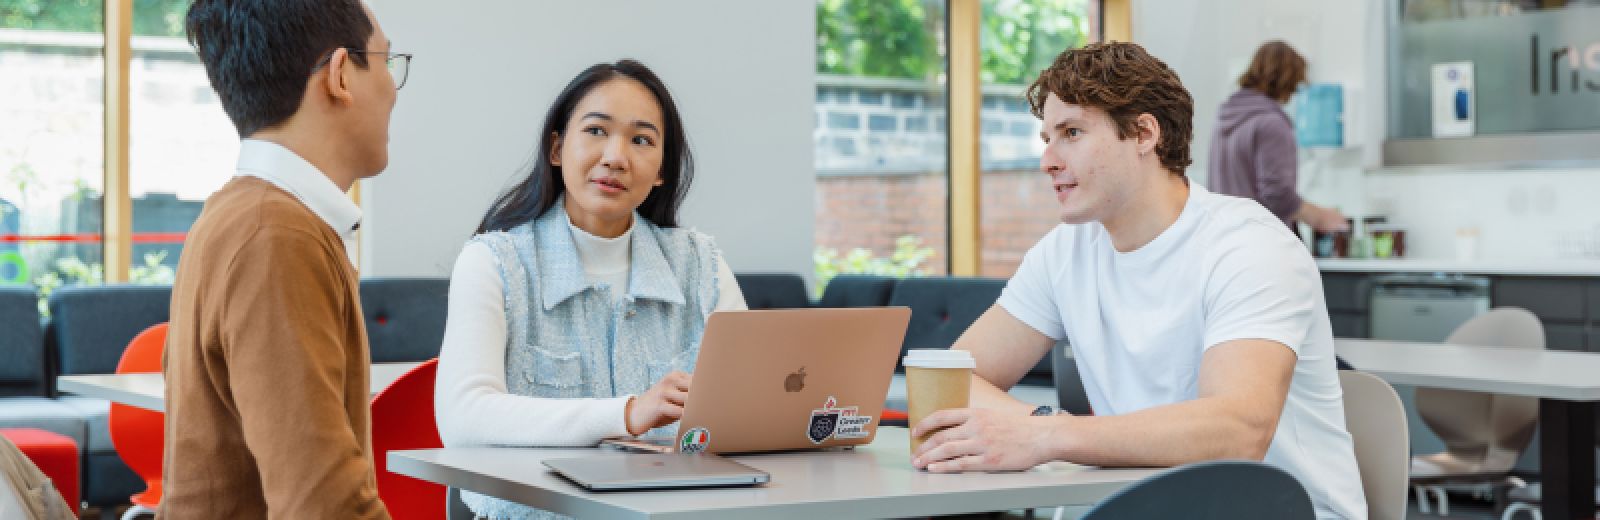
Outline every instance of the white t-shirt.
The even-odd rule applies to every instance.
[[[1365,518],[1367,512],[1350,436],[1346,431],[1331,330],[1318,270],[1303,247],[1279,220],[1254,201],[1214,194],[1191,182],[1190,195],[1178,219],[1150,243],[1129,253],[1116,252],[1102,224],[1059,225],[1029,251],[997,302],[1014,317],[1052,339],[1069,339],[1089,401],[1097,415],[1119,415],[1196,398],[1201,355],[1212,346],[1240,338],[1278,341],[1298,356],[1287,398],[1265,461],[1292,473],[1305,486],[1321,518]]]

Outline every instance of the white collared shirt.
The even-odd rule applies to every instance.
[[[237,176],[250,176],[262,179],[294,196],[332,229],[342,239],[347,254],[351,251],[350,244],[362,218],[362,211],[335,183],[316,167],[292,151],[276,143],[254,139],[243,139],[241,143],[237,168]]]

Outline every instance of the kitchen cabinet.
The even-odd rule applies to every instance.
[[[1491,307],[1518,307],[1526,309],[1538,316],[1545,329],[1547,344],[1552,349],[1600,351],[1600,277],[1491,275]],[[1323,271],[1322,277],[1325,298],[1335,337],[1366,338],[1371,334],[1369,313],[1372,279],[1390,272]]]
[[[1584,351],[1586,342],[1586,327],[1580,324],[1544,323],[1547,349],[1556,350]]]
[[[1547,323],[1581,323],[1587,320],[1585,305],[1585,285],[1572,279],[1552,278],[1497,277],[1492,284],[1492,299],[1494,307],[1513,306],[1530,310]]]
[[[1361,273],[1323,273],[1324,298],[1328,309],[1334,337],[1365,338],[1369,337],[1367,312],[1369,295],[1368,275]]]
[[[1596,280],[1588,282],[1588,293],[1587,298],[1588,318],[1591,323],[1600,323],[1600,280]]]
[[[1363,273],[1322,273],[1325,299],[1329,310],[1335,312],[1358,312],[1365,313],[1368,307],[1368,275]]]

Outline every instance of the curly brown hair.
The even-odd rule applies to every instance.
[[[1300,84],[1307,80],[1307,61],[1284,41],[1274,40],[1266,43],[1258,48],[1249,67],[1239,80],[1240,87],[1258,91],[1279,102],[1286,102],[1297,89]]]
[[[1138,44],[1123,42],[1108,42],[1091,44],[1063,52],[1043,71],[1025,94],[1036,117],[1043,118],[1043,107],[1049,95],[1054,94],[1064,103],[1098,108],[1107,112],[1117,128],[1119,140],[1137,136],[1137,117],[1142,114],[1151,114],[1159,124],[1161,135],[1155,149],[1163,167],[1181,177],[1192,162],[1189,149],[1192,137],[1193,99],[1173,70]]]

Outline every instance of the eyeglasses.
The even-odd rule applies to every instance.
[[[409,64],[413,56],[412,54],[351,49],[346,48],[347,52],[367,54],[380,54],[385,56],[386,66],[396,84],[396,90],[402,89],[408,78]],[[331,51],[314,66],[310,73],[314,74],[328,64],[336,50]]]

